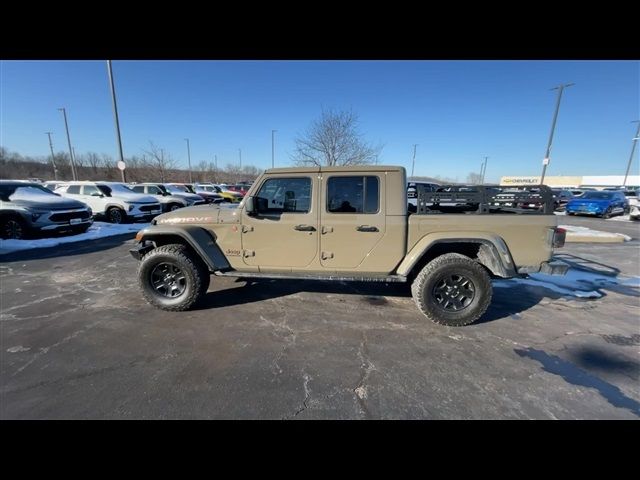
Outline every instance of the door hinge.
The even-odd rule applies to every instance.
[[[245,233],[250,232],[254,230],[254,227],[252,226],[243,225],[242,228],[242,233]]]
[[[322,226],[321,232],[322,234],[331,233],[333,232],[333,227],[330,227]]]
[[[243,253],[243,257],[246,258],[255,256],[255,251],[251,250],[244,250]]]
[[[325,260],[332,259],[334,256],[335,255],[331,252],[327,252],[323,251],[322,253],[321,251],[321,260]]]

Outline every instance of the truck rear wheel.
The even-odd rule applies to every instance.
[[[188,250],[186,246],[179,244],[170,244],[153,249],[142,258],[138,270],[138,279],[144,298],[152,305],[164,310],[173,311],[182,311],[187,310],[197,303],[205,295],[210,283],[210,275],[208,269],[201,259]]]
[[[418,307],[424,315],[435,323],[450,326],[462,326],[470,324],[479,319],[486,311],[491,301],[492,295],[492,287],[489,275],[479,263],[466,256],[456,253],[449,253],[437,257],[425,265],[412,284],[412,295]]]

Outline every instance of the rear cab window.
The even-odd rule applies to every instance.
[[[379,212],[380,206],[380,189],[379,178],[376,176],[333,176],[328,178],[327,183],[326,211],[329,213],[354,213],[375,214]]]

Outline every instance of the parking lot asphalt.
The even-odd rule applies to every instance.
[[[136,284],[136,264],[127,251],[134,243],[128,236],[5,256],[0,267],[0,419],[480,419],[637,419],[640,415],[640,294],[637,278],[640,274],[640,244],[637,224],[627,224],[635,241],[610,245],[571,244],[557,253],[580,270],[607,276],[614,281],[585,283],[584,290],[597,290],[603,297],[585,300],[537,285],[513,283],[494,289],[494,301],[482,322],[457,329],[429,323],[415,308],[408,285],[285,281],[246,281],[215,277],[204,304],[197,310],[179,313],[160,311],[145,304]],[[622,233],[618,222],[570,218],[571,222],[603,223]]]

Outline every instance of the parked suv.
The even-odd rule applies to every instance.
[[[4,239],[22,239],[39,232],[59,232],[68,231],[78,233],[85,232],[93,222],[91,208],[82,202],[67,198],[63,198],[39,184],[19,181],[8,181],[2,180],[0,184],[0,236]]]
[[[141,184],[133,184],[129,185],[129,188],[136,193],[145,194],[155,196],[160,203],[164,212],[176,210],[191,205],[184,197],[170,193],[163,184],[151,183],[143,183]]]
[[[102,182],[77,181],[69,182],[55,191],[62,196],[77,199],[88,204],[96,216],[105,216],[109,222],[118,224],[126,221],[149,220],[162,212],[161,206],[155,197],[136,193],[123,184],[115,182]]]
[[[170,183],[172,184],[162,184],[172,195],[178,196],[186,200],[189,206],[201,205],[206,203],[206,200],[201,196],[194,193],[195,191],[193,190],[186,184]]]

